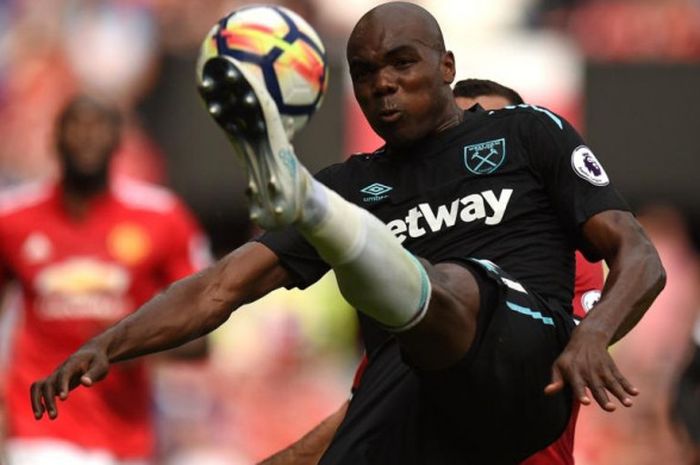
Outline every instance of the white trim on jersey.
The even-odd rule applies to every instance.
[[[111,182],[111,189],[116,198],[129,206],[134,208],[159,212],[164,213],[171,211],[177,203],[177,198],[172,192],[165,188],[133,179],[124,177],[120,177]]]
[[[138,459],[122,461],[113,456],[109,451],[101,449],[88,449],[64,440],[45,438],[9,438],[6,445],[8,465],[35,465],[45,463],[49,463],[53,465],[147,465],[148,461],[144,459]]]
[[[0,194],[0,214],[10,214],[23,209],[31,207],[40,203],[48,198],[52,192],[52,188],[55,184],[49,181],[44,180],[24,183],[4,189]]]

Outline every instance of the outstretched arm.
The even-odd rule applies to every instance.
[[[248,243],[232,252],[213,266],[173,284],[145,304],[138,310],[86,343],[45,379],[33,383],[31,387],[31,402],[35,418],[40,419],[46,411],[51,419],[57,416],[55,397],[59,396],[63,400],[67,398],[69,391],[80,385],[89,386],[105,377],[110,364],[178,346],[212,331],[226,321],[232,312],[241,305],[250,302],[287,283],[289,277],[287,271],[278,263],[277,256],[265,246],[258,243]]]
[[[586,387],[600,406],[607,411],[615,411],[615,405],[608,396],[608,391],[626,406],[632,406],[631,397],[638,393],[629,381],[620,373],[608,352],[608,347],[629,332],[641,318],[665,285],[666,276],[658,254],[638,223],[630,213],[612,210],[596,214],[584,224],[583,231],[586,240],[605,260],[610,270],[601,298],[594,308],[574,331],[568,344],[554,365],[552,382],[544,389],[546,393],[561,391],[566,381],[572,386],[575,398],[585,405],[590,404],[591,400],[586,393]]]

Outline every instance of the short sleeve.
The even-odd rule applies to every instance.
[[[209,242],[194,217],[182,203],[177,202],[175,207],[167,216],[168,228],[168,238],[169,246],[165,258],[163,273],[167,284],[187,276],[204,268],[213,262]]]
[[[303,289],[318,281],[331,268],[319,256],[316,251],[294,227],[288,227],[282,230],[265,232],[253,240],[266,246],[276,254],[281,265],[290,273],[292,281],[288,287],[295,287]],[[319,181],[343,196],[344,192],[343,164],[335,164],[321,170],[314,177]]]
[[[550,200],[568,235],[589,260],[596,261],[602,258],[588,248],[581,236],[581,227],[590,217],[607,210],[622,210],[629,211],[629,207],[612,185],[603,165],[577,132],[567,121],[546,109],[530,106],[529,116],[523,136],[526,141],[529,159],[535,175],[543,185]]]

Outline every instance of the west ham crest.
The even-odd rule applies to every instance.
[[[497,170],[506,158],[506,149],[505,138],[493,140],[470,145],[464,147],[464,162],[467,169],[474,174],[479,175],[489,174]]]

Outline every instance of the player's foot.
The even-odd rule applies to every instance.
[[[247,169],[249,183],[245,193],[249,197],[251,219],[265,229],[277,229],[299,220],[310,176],[304,167],[300,165],[284,130],[277,106],[262,82],[245,71],[236,60],[228,57],[216,57],[207,61],[203,68],[202,79],[199,89],[200,94],[207,106],[209,113],[226,133],[236,153]]]

